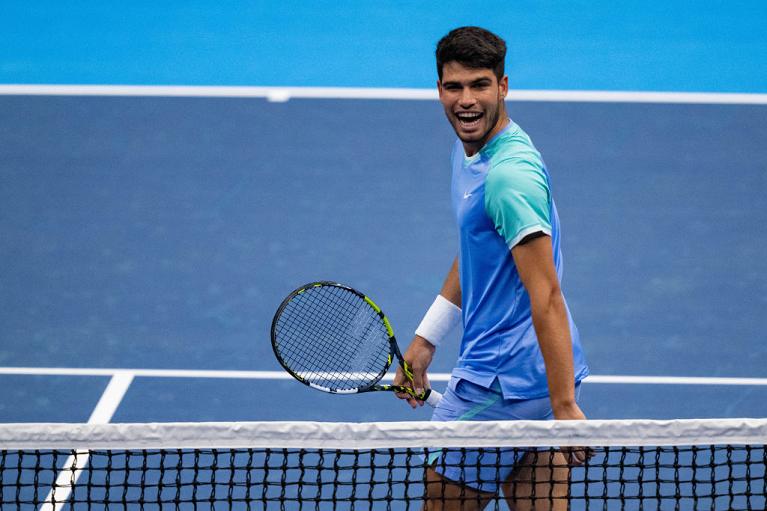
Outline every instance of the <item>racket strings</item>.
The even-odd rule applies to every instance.
[[[287,367],[308,382],[336,391],[352,390],[368,386],[376,382],[388,366],[390,348],[388,332],[382,320],[364,299],[352,292],[343,288],[328,285],[309,288],[293,297],[284,308],[275,326],[277,352]]]
[[[334,294],[316,293],[321,289],[313,289],[312,295],[300,294],[300,304],[308,306],[305,313],[297,314],[298,319],[296,327],[306,329],[306,335],[313,327],[314,335],[304,344],[294,344],[295,349],[290,357],[301,366],[296,372],[301,372],[303,377],[318,384],[326,384],[330,381],[337,382],[348,381],[349,388],[356,388],[375,376],[380,369],[374,358],[366,358],[360,348],[364,346],[366,351],[375,351],[375,345],[371,343],[365,344],[366,338],[370,337],[372,322],[369,314],[365,319],[365,311],[359,302],[354,304],[355,295],[344,296],[343,289],[327,288]],[[365,329],[360,331],[360,322],[365,320]],[[359,359],[368,362],[363,366],[359,366]],[[295,340],[300,340],[300,336],[293,336]],[[310,354],[312,358],[300,358]],[[345,385],[340,385],[341,390],[345,389]],[[330,295],[336,300],[328,299]],[[364,314],[360,318],[360,310]],[[298,307],[294,312],[300,312]],[[332,326],[337,322],[337,328]]]

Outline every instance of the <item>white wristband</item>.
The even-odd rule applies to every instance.
[[[457,324],[461,322],[462,317],[461,308],[448,300],[441,295],[437,295],[435,300],[425,315],[415,332],[418,336],[422,337],[435,346],[439,346],[443,340]]]

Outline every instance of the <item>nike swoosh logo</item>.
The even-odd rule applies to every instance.
[[[465,192],[463,196],[464,199],[467,199],[472,196],[472,193],[468,192]]]

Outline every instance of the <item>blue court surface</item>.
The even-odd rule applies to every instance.
[[[563,226],[564,290],[579,328],[593,376],[582,388],[583,408],[590,418],[767,417],[767,338],[762,327],[767,303],[767,73],[767,10],[762,3],[739,2],[690,14],[680,1],[663,9],[632,2],[619,13],[607,3],[521,3],[515,12],[481,16],[467,3],[451,2],[442,10],[400,2],[385,7],[303,3],[291,13],[267,4],[227,9],[211,2],[137,4],[125,12],[108,3],[66,10],[57,5],[14,3],[0,25],[0,293],[0,422],[104,422],[274,420],[380,421],[429,419],[428,409],[413,410],[388,395],[330,396],[289,380],[273,357],[269,340],[270,321],[283,296],[312,280],[338,280],[366,292],[384,308],[404,346],[435,295],[458,247],[450,206],[448,155],[454,136],[435,99],[395,99],[398,88],[424,98],[435,80],[432,58],[434,42],[454,25],[481,23],[509,38],[511,88],[538,91],[509,102],[511,117],[530,134],[548,163]],[[86,88],[58,88],[39,95],[32,85],[170,85],[343,87],[319,97],[243,93],[228,97],[218,89],[185,97],[161,88],[146,93],[127,88],[94,94]],[[432,368],[434,388],[443,390],[458,349],[456,338],[438,353]],[[576,94],[548,98],[543,90],[601,91],[588,100]],[[625,91],[682,93],[675,94],[612,96]],[[364,100],[365,89],[388,89]]]

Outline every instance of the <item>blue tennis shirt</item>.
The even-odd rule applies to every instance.
[[[556,269],[560,281],[562,276],[562,262],[559,219],[551,194],[549,175],[538,152],[525,132],[512,121],[472,157],[466,157],[461,141],[457,140],[452,153],[452,202],[460,234],[460,253],[459,257],[462,304],[463,333],[458,361],[453,373],[453,381],[460,377],[489,389],[497,377],[505,399],[531,399],[549,395],[544,362],[532,321],[530,298],[520,278],[510,250],[530,233],[543,232],[551,238]],[[589,374],[577,330],[568,309],[574,359],[575,381],[579,382]]]

